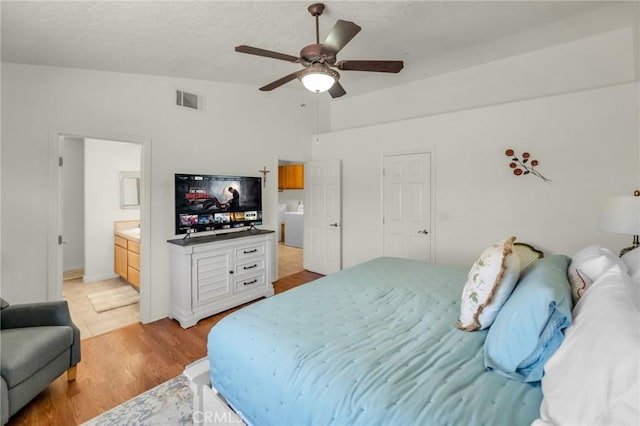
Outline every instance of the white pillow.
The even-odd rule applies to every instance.
[[[597,279],[586,294],[580,299],[573,312],[573,323],[567,330],[563,343],[545,365],[545,374],[542,380],[543,399],[540,410],[540,419],[533,424],[575,425],[598,425],[602,424],[631,425],[640,425],[639,391],[640,383],[640,369],[638,361],[640,354],[640,313],[630,297],[631,283],[628,276],[619,265],[614,265]]]
[[[494,244],[487,248],[473,265],[469,272],[467,281],[463,289],[461,300],[461,311],[459,320],[455,325],[460,329],[467,331],[481,330],[489,327],[494,320],[499,310],[508,298],[516,284],[520,273],[520,258],[514,250],[513,243],[516,237],[512,237]]]
[[[627,272],[627,265],[621,261],[619,257],[606,248],[596,245],[592,245],[581,250],[572,256],[572,261],[568,270],[568,276],[571,287],[573,302],[576,303],[594,281],[612,266],[618,263],[624,272]]]

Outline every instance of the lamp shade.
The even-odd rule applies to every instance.
[[[300,75],[300,79],[305,88],[310,91],[318,93],[324,92],[330,89],[339,78],[339,74],[335,71],[325,66],[318,64],[314,64],[302,71]]]
[[[600,226],[603,230],[614,233],[632,235],[636,235],[640,234],[640,196],[614,196],[606,199],[604,205],[600,219]]]

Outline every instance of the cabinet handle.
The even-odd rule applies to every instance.
[[[259,265],[255,264],[251,266],[244,266],[243,269],[246,270],[255,268]]]
[[[235,272],[232,270],[228,272],[230,273],[228,274],[232,274]]]
[[[252,249],[254,250],[250,250],[246,251],[248,250],[243,251],[244,254],[248,254],[257,252],[259,250],[257,249]]]
[[[254,280],[242,283],[244,284],[242,285],[250,285],[258,282],[257,278],[256,280],[255,278]]]

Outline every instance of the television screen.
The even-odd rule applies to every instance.
[[[262,182],[260,177],[252,177],[209,175],[175,174],[175,234],[184,234],[188,232],[198,232],[245,227],[262,224]]]

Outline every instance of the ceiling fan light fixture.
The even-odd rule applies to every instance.
[[[299,76],[300,79],[305,88],[310,91],[316,93],[320,93],[325,92],[331,88],[339,78],[339,73],[326,66],[318,64],[314,64],[302,71]]]

